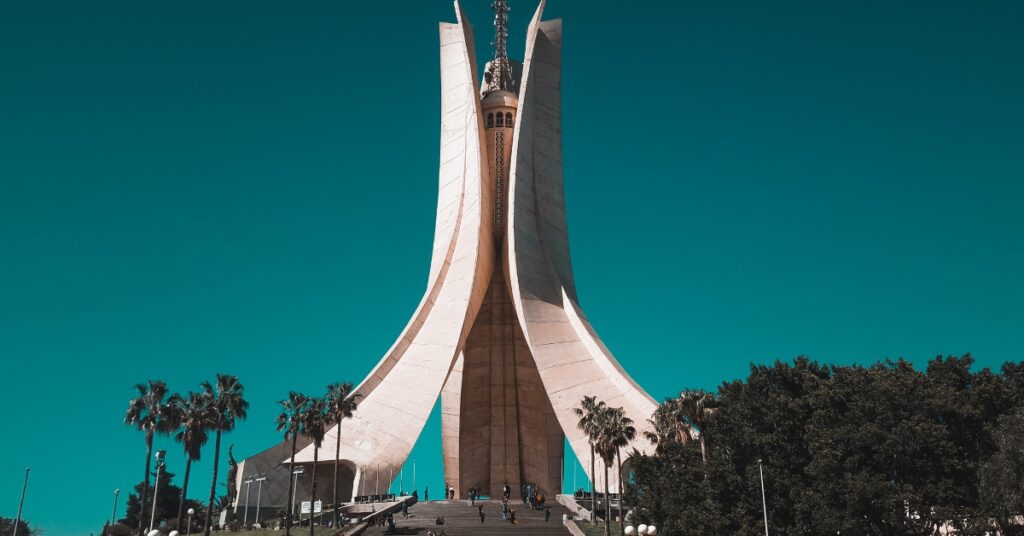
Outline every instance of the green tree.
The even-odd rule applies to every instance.
[[[149,517],[153,504],[154,486],[141,481],[133,487],[133,491],[129,494],[125,503],[125,517],[119,520],[124,526],[136,526],[140,520],[148,527]],[[160,471],[159,486],[157,490],[155,518],[158,522],[162,520],[173,520],[176,513],[181,490],[174,482],[175,474],[164,469]],[[145,503],[139,498],[144,495],[148,496]]]
[[[17,519],[4,517],[0,516],[0,536],[13,536],[16,520]],[[28,522],[23,519],[18,523],[18,532],[19,536],[41,536],[42,531],[36,528],[30,526]]]
[[[171,399],[177,409],[179,424],[179,429],[175,436],[175,440],[182,444],[186,457],[186,465],[184,478],[177,511],[175,528],[181,526],[190,478],[191,466],[193,462],[200,460],[202,447],[208,442],[210,429],[216,426],[216,417],[212,404],[212,400],[208,393],[202,392],[198,393],[190,392],[186,398],[175,394]]]
[[[706,416],[712,412],[715,400],[714,395],[702,389],[686,389],[680,395],[674,405],[677,426],[685,431],[687,437],[693,437],[692,429],[696,428],[702,456],[702,460],[707,461],[707,454],[704,425]]]
[[[204,381],[202,385],[204,395],[208,397],[213,417],[211,429],[215,431],[215,447],[213,465],[213,474],[210,493],[206,515],[205,536],[209,536],[212,528],[212,519],[215,503],[220,449],[222,434],[233,430],[237,420],[243,420],[246,416],[249,403],[244,399],[244,388],[236,376],[221,374],[217,374],[215,385]]]
[[[291,457],[289,467],[295,469],[295,456],[297,448],[297,439],[299,435],[304,433],[303,418],[310,400],[306,395],[292,391],[289,394],[287,399],[279,402],[282,411],[276,418],[277,431],[284,432],[285,441],[291,440]],[[292,519],[291,510],[292,506],[291,502],[294,492],[294,478],[289,478],[289,486],[287,498],[289,503],[285,510],[285,520],[286,536],[290,536],[290,530]]]
[[[151,380],[146,384],[136,384],[139,396],[130,400],[124,419],[125,423],[145,433],[146,455],[144,477],[144,485],[142,489],[141,504],[144,511],[147,504],[154,434],[167,434],[177,427],[174,405],[165,400],[168,390],[167,386],[163,381]],[[139,515],[137,530],[141,536],[144,529],[144,515]]]
[[[334,459],[333,491],[332,498],[332,526],[338,526],[338,498],[340,459],[341,427],[343,419],[352,417],[357,408],[360,395],[353,392],[353,383],[343,382],[345,383],[335,383],[327,386],[327,393],[325,397],[325,403],[327,407],[328,417],[335,425],[335,440],[336,451]]]
[[[311,497],[310,504],[315,505],[317,498],[318,453],[324,439],[329,417],[325,400],[321,398],[311,397],[301,417],[304,433],[312,442],[314,449],[311,480]],[[310,516],[310,536],[313,536],[314,530],[312,510]]]
[[[980,497],[984,513],[993,519],[999,531],[1005,536],[1019,536],[1024,534],[1024,527],[1014,522],[1013,518],[1024,512],[1024,408],[1018,408],[1014,413],[1006,415],[999,419],[999,424],[995,436],[997,451],[980,467]]]
[[[596,479],[595,472],[596,450],[596,442],[600,433],[600,418],[607,405],[602,401],[597,401],[595,396],[585,396],[581,401],[580,406],[573,409],[575,415],[579,418],[577,427],[587,435],[591,451],[590,470],[590,480],[593,490],[590,513],[591,523],[595,523],[596,507]]]
[[[628,447],[632,441],[636,438],[637,432],[632,420],[626,416],[623,407],[608,408],[606,415],[602,435],[608,449],[613,450],[618,474],[618,488],[620,495],[620,534],[624,534],[625,524],[625,511],[622,506],[623,482],[623,466],[621,453],[622,449]]]

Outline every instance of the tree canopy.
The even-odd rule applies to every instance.
[[[805,536],[825,534],[888,535],[931,535],[942,525],[957,529],[959,534],[983,534],[1001,526],[1004,534],[1024,534],[1007,520],[1024,512],[1024,450],[1024,412],[1024,366],[1008,362],[998,373],[987,369],[973,372],[971,356],[932,359],[922,372],[904,360],[880,362],[872,366],[826,366],[805,358],[752,368],[747,379],[722,383],[715,397],[715,411],[686,419],[706,441],[707,462],[703,463],[700,447],[685,434],[656,433],[658,453],[649,457],[636,453],[631,457],[632,484],[626,487],[626,503],[639,522],[655,523],[667,534],[686,526],[686,534],[763,535],[764,524],[758,460],[762,460],[770,533]],[[678,399],[666,401],[667,408],[678,406]]]

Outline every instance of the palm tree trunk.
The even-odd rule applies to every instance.
[[[147,455],[146,456],[144,482],[141,498],[138,529],[140,536],[144,534],[144,525],[146,505],[148,504],[148,490],[151,465],[153,438],[153,430],[149,428],[146,432]]]
[[[608,463],[605,461],[604,468],[605,494],[605,536],[611,536],[610,526],[611,514],[611,506],[609,494],[609,478]]]
[[[286,536],[290,536],[290,531],[292,515],[293,499],[292,499],[294,491],[295,477],[291,474],[289,474],[289,483],[287,499],[287,505],[285,509],[286,515]],[[297,445],[297,433],[292,433],[292,441],[290,470],[294,472],[295,456]]]
[[[617,449],[616,454],[618,473],[618,483],[619,505],[619,514],[620,535],[624,536],[624,527],[625,529],[624,521],[623,498],[623,479],[622,472],[621,449]]]
[[[311,497],[310,516],[309,520],[310,524],[310,536],[314,536],[314,523],[313,523],[317,489],[318,452],[319,448],[315,443],[314,446],[314,456],[311,483]]]
[[[205,536],[210,536],[212,525],[212,515],[215,501],[219,460],[219,454],[221,442],[222,429],[218,421],[215,444],[215,448],[213,464],[213,476],[206,515]]]
[[[332,522],[332,528],[337,531],[338,491],[338,487],[340,448],[340,433],[341,419],[339,418],[337,422],[336,437],[336,453],[334,463],[333,492],[332,503],[333,503]]]
[[[596,488],[595,463],[595,448],[592,442],[591,444],[591,462],[590,466],[591,488],[592,495],[590,508],[591,520],[590,518],[592,524],[596,523]]]
[[[180,532],[180,527],[183,514],[184,501],[186,500],[191,468],[192,460],[191,456],[187,456],[186,467],[177,514],[177,519],[175,529]]]

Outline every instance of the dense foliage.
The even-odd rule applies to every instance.
[[[16,519],[4,517],[0,516],[0,536],[11,536],[14,534],[14,530]],[[18,534],[28,536],[40,536],[42,531],[30,526],[25,520],[21,520],[18,524]]]
[[[1007,535],[1024,533],[1011,519],[1024,512],[1024,364],[1006,363],[998,374],[987,369],[972,373],[970,357],[933,359],[922,372],[904,360],[879,363],[871,367],[822,365],[804,358],[768,366],[753,366],[747,380],[724,383],[700,411],[679,412],[680,399],[668,400],[651,421],[657,429],[665,430],[665,415],[674,415],[697,434],[657,433],[658,453],[652,456],[634,455],[630,461],[634,476],[625,491],[626,507],[634,511],[635,522],[655,523],[665,534],[716,534],[757,535],[765,533],[758,461],[763,460],[769,528],[774,535],[932,535],[942,526],[954,527],[960,535],[983,534],[997,528]],[[701,443],[705,443],[706,460],[702,457]]]
[[[161,471],[159,486],[156,503],[156,515],[155,519],[158,526],[163,522],[169,521],[173,524],[175,520],[182,492],[181,488],[174,484],[175,474],[167,471]],[[142,512],[140,499],[146,482],[139,482],[127,498],[125,517],[119,520],[121,524],[132,527],[138,526]],[[148,527],[154,489],[152,481],[146,494],[149,502],[146,506],[142,521],[144,526]],[[197,501],[191,500],[185,500],[185,510],[191,507],[197,510],[203,509],[203,505]]]

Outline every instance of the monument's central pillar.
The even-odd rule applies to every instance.
[[[447,480],[461,498],[472,487],[479,487],[481,493],[499,497],[506,482],[517,497],[522,484],[531,484],[549,494],[561,492],[561,467],[564,450],[564,437],[515,313],[502,270],[495,270],[487,295],[468,337],[463,354],[448,382],[461,385],[445,385],[445,407],[459,405],[458,416],[446,414],[447,419],[458,418],[457,451],[453,442],[446,443],[445,456],[457,458],[458,463],[445,463]]]
[[[523,332],[511,298],[507,279],[508,261],[503,256],[505,237],[505,208],[508,202],[508,180],[511,162],[517,104],[516,94],[506,90],[493,90],[482,98],[485,150],[491,197],[493,204],[494,268],[485,297],[467,338],[463,352],[443,392],[447,430],[458,429],[458,437],[445,442],[446,478],[459,497],[467,496],[470,487],[479,487],[481,493],[499,497],[506,482],[517,497],[522,484],[529,484],[549,494],[561,492],[561,469],[564,447],[564,437]]]

